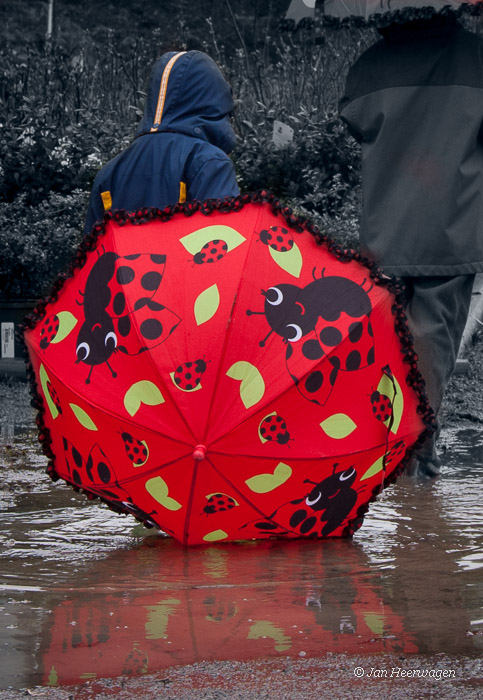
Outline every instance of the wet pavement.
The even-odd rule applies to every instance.
[[[52,484],[43,472],[46,463],[37,444],[35,429],[18,422],[2,424],[0,447],[0,689],[46,686],[35,691],[41,695],[56,686],[91,684],[100,678],[135,678],[158,673],[158,688],[169,670],[180,665],[230,661],[232,674],[241,662],[274,664],[303,661],[305,670],[322,659],[360,657],[367,677],[377,654],[407,659],[463,656],[468,681],[483,648],[483,432],[479,426],[444,432],[442,442],[447,446],[442,477],[432,482],[403,477],[377,500],[353,540],[275,542],[253,542],[186,549],[174,541],[137,525],[131,517],[115,515],[104,506],[87,501],[62,483]]]

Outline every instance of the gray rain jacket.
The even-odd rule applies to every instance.
[[[340,115],[362,147],[363,209],[361,227],[361,247],[364,254],[375,260],[390,274],[404,276],[448,276],[483,272],[483,39],[461,28],[454,20],[406,25],[392,25],[384,31],[384,38],[366,51],[348,72],[345,94],[340,104]]]

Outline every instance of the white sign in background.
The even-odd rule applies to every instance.
[[[272,140],[276,147],[280,148],[285,146],[292,142],[294,134],[293,128],[286,124],[277,120],[274,120],[273,129]]]
[[[1,322],[1,358],[14,358],[14,322]]]

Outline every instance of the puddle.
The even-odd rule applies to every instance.
[[[402,478],[372,506],[364,524],[352,541],[308,541],[248,543],[186,549],[172,540],[138,526],[132,518],[112,514],[106,507],[90,502],[61,483],[54,484],[42,473],[45,465],[32,430],[9,434],[0,446],[1,489],[0,496],[0,688],[79,683],[97,677],[142,675],[175,665],[207,660],[248,660],[263,657],[318,657],[330,653],[437,653],[479,655],[483,647],[483,433],[470,429],[443,435],[447,447],[442,478],[434,482]]]

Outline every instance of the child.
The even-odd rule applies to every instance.
[[[84,233],[88,233],[107,209],[123,209],[131,211],[144,207],[162,207],[179,202],[239,195],[233,164],[228,156],[234,147],[236,138],[229,119],[234,106],[230,87],[211,58],[199,51],[165,53],[156,63],[152,72],[143,118],[138,129],[136,139],[127,149],[106,164],[96,176],[91,193]]]
[[[432,408],[438,414],[446,386],[455,367],[458,351],[468,314],[475,273],[483,271],[483,40],[460,26],[454,16],[436,15],[430,19],[392,25],[380,31],[384,38],[367,50],[350,70],[340,111],[352,134],[362,145],[363,210],[360,235],[362,252],[380,264],[386,273],[402,277],[407,287],[407,318]],[[434,437],[424,444],[417,456],[416,472],[430,476],[438,475],[440,467]]]

